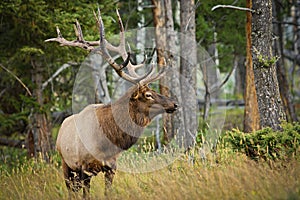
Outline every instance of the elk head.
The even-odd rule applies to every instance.
[[[130,102],[138,107],[141,110],[138,112],[148,113],[148,114],[151,119],[157,115],[165,112],[169,113],[173,113],[177,108],[177,103],[173,100],[156,92],[148,87],[147,85],[142,85],[144,86],[139,87],[138,86],[132,95],[131,100]]]

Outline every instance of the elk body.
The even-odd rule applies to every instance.
[[[71,191],[77,191],[83,187],[83,192],[84,198],[89,191],[91,177],[96,175],[100,172],[104,172],[105,176],[105,183],[106,191],[111,186],[116,169],[116,160],[118,156],[122,151],[126,150],[136,143],[139,137],[143,132],[145,127],[149,124],[154,117],[164,112],[171,113],[177,110],[177,105],[175,101],[159,94],[149,88],[147,84],[160,78],[164,73],[164,68],[157,73],[154,73],[155,69],[153,65],[150,71],[142,76],[137,75],[135,69],[144,65],[132,65],[129,59],[130,55],[126,53],[125,46],[124,28],[120,17],[117,10],[120,28],[120,45],[115,47],[108,43],[104,37],[104,28],[99,9],[98,10],[98,15],[94,14],[98,23],[100,35],[100,42],[90,42],[84,41],[79,23],[76,20],[76,26],[77,40],[73,41],[68,41],[63,38],[57,27],[58,37],[46,40],[59,42],[61,45],[74,46],[93,51],[97,51],[114,69],[122,78],[134,84],[123,96],[116,101],[108,105],[100,104],[95,104],[89,105],[80,112],[69,117],[64,120],[58,134],[56,145],[58,151],[62,158],[62,164],[64,176],[67,188]],[[107,49],[118,52],[122,57],[125,62],[121,65],[116,64],[109,54]],[[127,67],[128,73],[121,71]],[[95,47],[100,45],[100,49]]]

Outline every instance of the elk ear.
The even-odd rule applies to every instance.
[[[139,95],[139,88],[138,88],[132,93],[131,98],[133,99],[137,99]]]

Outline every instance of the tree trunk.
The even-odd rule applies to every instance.
[[[157,62],[160,67],[164,67],[166,64],[166,41],[165,20],[165,14],[164,1],[158,0],[152,0],[153,6],[154,4],[153,12],[154,22],[155,28],[156,42]],[[163,114],[163,120],[164,140],[169,141],[169,138],[172,133],[172,125],[171,116],[167,114]],[[166,76],[165,76],[160,79],[160,93],[165,96],[170,96],[169,85],[170,77]]]
[[[282,101],[280,97],[278,82],[276,74],[276,69],[275,65],[276,59],[272,54],[272,1],[256,0],[252,0],[252,9],[256,11],[252,16],[252,32],[251,36],[252,42],[252,53],[254,72],[256,90],[260,117],[260,127],[270,127],[275,130],[280,130],[281,128],[280,124],[282,120],[287,120],[282,106]]]
[[[172,91],[170,95],[175,98],[176,98],[180,106],[182,103],[181,93],[180,89],[179,70],[179,62],[177,54],[179,49],[177,48],[176,43],[177,37],[176,39],[176,34],[174,30],[174,25],[172,7],[172,1],[170,0],[164,0],[165,12],[165,16],[166,38],[166,52],[167,54],[165,59],[171,61],[168,63],[172,69],[170,73],[167,74],[168,79],[171,90]],[[166,140],[170,143],[170,140],[174,138],[175,135],[178,135],[178,133],[182,133],[184,129],[183,112],[180,108],[178,111],[171,115],[171,125],[172,131],[168,130],[167,134],[165,135],[167,136]]]
[[[44,102],[42,87],[42,80],[43,80],[41,64],[32,59],[33,72],[32,75],[32,80],[35,86],[34,90],[33,95],[36,100],[38,104],[38,107],[32,109],[32,114],[29,119],[30,123],[30,129],[28,133],[27,141],[28,153],[30,156],[39,157],[39,156],[46,161],[49,161],[49,154],[52,149],[52,139],[49,122],[46,114],[43,110]]]
[[[138,19],[137,26],[138,27],[136,35],[136,47],[141,50],[145,49],[146,37],[146,29],[144,28],[145,24],[145,18],[143,12],[143,7],[142,5],[143,1],[141,0],[137,0],[137,10],[140,14],[140,18]],[[136,61],[137,63],[141,63],[144,59],[144,56],[140,54],[137,54],[136,57]]]
[[[246,33],[247,46],[246,47],[246,68],[245,85],[244,102],[245,100],[244,121],[244,132],[249,133],[259,129],[259,116],[257,100],[254,78],[253,66],[251,50],[251,30],[252,16],[250,12],[247,12]],[[252,0],[247,0],[247,7],[250,8],[252,7]]]
[[[182,105],[184,117],[184,123],[185,127],[183,139],[184,139],[183,144],[185,148],[189,148],[194,144],[197,131],[197,117],[196,113],[197,109],[197,102],[196,98],[194,98],[196,90],[196,71],[197,51],[195,35],[195,19],[194,4],[194,0],[187,0],[185,1],[180,1],[180,17],[181,43],[181,54],[180,67],[181,79],[180,77],[181,85],[181,95],[183,100]]]
[[[275,41],[274,48],[275,55],[279,55],[280,58],[276,64],[277,71],[277,75],[281,97],[283,101],[283,104],[285,112],[287,116],[287,120],[290,121],[298,121],[294,105],[292,101],[292,96],[290,92],[288,83],[286,75],[288,75],[287,74],[284,62],[283,43],[283,33],[281,11],[281,6],[278,1],[273,1],[274,3],[273,15],[277,22],[278,22],[274,27],[274,31],[278,39]]]

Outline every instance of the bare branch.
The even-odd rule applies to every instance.
[[[214,85],[211,89],[211,93],[213,93],[223,87],[227,82],[234,71],[237,67],[237,63],[235,63],[231,69],[231,70],[227,75],[223,81],[220,85]]]
[[[50,82],[52,82],[52,80],[56,77],[64,70],[70,67],[70,66],[77,65],[76,63],[66,63],[62,65],[49,79],[42,84],[42,90],[43,90],[47,87]]]
[[[7,88],[4,88],[0,93],[0,99],[2,95],[6,92]]]
[[[12,72],[1,64],[0,65],[1,69],[2,68],[14,77],[25,89],[30,96],[32,96],[32,94],[28,88],[22,81],[20,78],[19,78]]]
[[[244,11],[248,11],[254,13],[255,13],[255,10],[253,10],[249,8],[240,7],[236,6],[228,5],[217,5],[215,6],[210,10],[213,11],[219,8],[227,8],[239,10]]]

